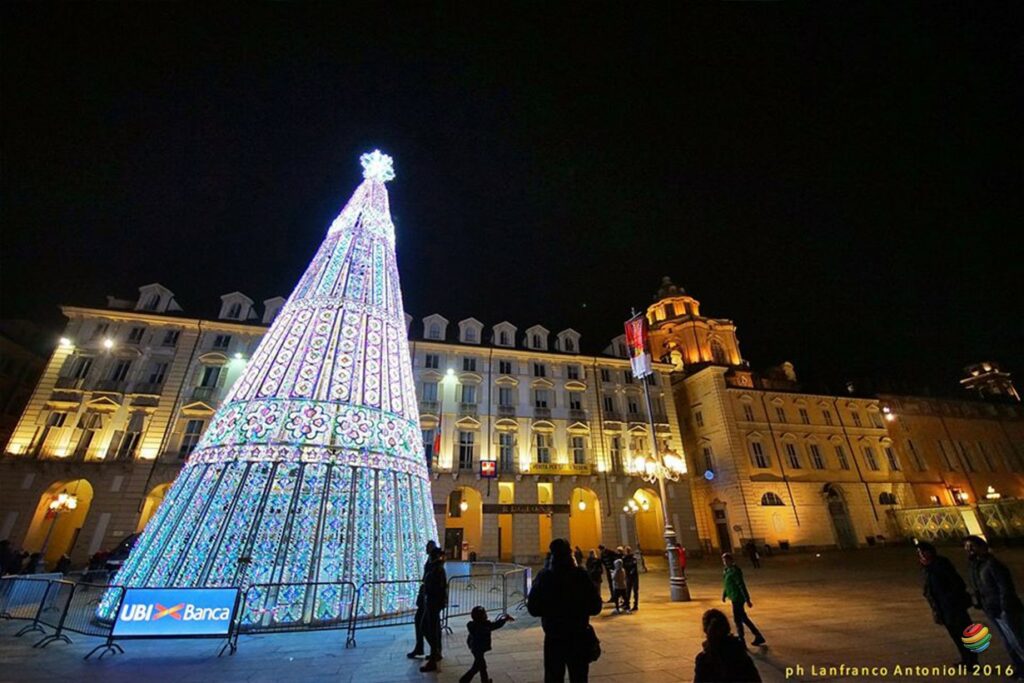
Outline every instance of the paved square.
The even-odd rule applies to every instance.
[[[768,647],[755,652],[755,661],[765,681],[782,681],[786,666],[802,665],[805,673],[796,680],[838,680],[812,674],[811,666],[888,666],[891,680],[937,680],[926,676],[892,677],[892,666],[949,665],[957,660],[957,651],[942,628],[932,623],[930,611],[921,593],[920,570],[911,547],[891,548],[768,557],[758,571],[741,561],[754,604],[750,616],[767,637]],[[13,635],[25,622],[0,622],[0,681],[102,681],[106,683],[155,683],[159,681],[232,682],[351,681],[361,683],[400,681],[457,681],[472,659],[465,645],[465,617],[453,618],[454,634],[447,636],[441,673],[423,674],[403,655],[411,648],[411,627],[358,632],[358,647],[345,650],[343,632],[242,637],[236,656],[216,658],[219,641],[125,641],[126,654],[83,663],[81,657],[100,641],[73,635],[74,645],[54,644],[43,650],[32,649],[36,634],[14,639]],[[641,610],[629,616],[604,613],[592,621],[602,641],[603,656],[591,669],[591,680],[637,682],[686,681],[692,678],[694,658],[701,646],[700,617],[705,608],[721,607],[720,567],[711,559],[690,563],[692,603],[668,603],[666,573],[655,570],[641,576]],[[496,632],[488,660],[490,676],[500,683],[542,682],[542,635],[538,620],[516,611],[517,621]],[[1007,562],[1021,588],[1024,550],[998,550],[997,554]],[[992,648],[980,657],[983,664],[1009,664],[1001,642],[994,636]],[[967,568],[962,551],[953,547],[945,551],[965,577]]]

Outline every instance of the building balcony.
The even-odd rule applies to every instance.
[[[213,399],[217,391],[217,387],[208,387],[200,386],[194,388],[192,394],[192,400],[199,401],[209,401]]]
[[[124,393],[126,386],[126,382],[119,380],[106,379],[108,380],[101,380],[96,382],[92,390],[98,392],[119,393]]]
[[[471,417],[476,417],[478,413],[478,408],[477,404],[473,403],[459,403],[459,416],[464,417],[468,416]]]
[[[630,423],[635,423],[646,424],[647,422],[646,416],[644,414],[637,412],[631,412],[627,414],[627,421]]]
[[[551,418],[551,409],[548,407],[534,407],[534,419],[543,419],[547,420]]]
[[[669,424],[667,414],[663,413],[655,412],[653,415],[653,422],[657,424]]]
[[[84,383],[84,378],[68,377],[58,377],[53,388],[59,390],[82,390]]]
[[[569,419],[575,421],[586,422],[587,418],[587,411],[580,409],[569,409]]]
[[[603,418],[605,422],[610,422],[621,423],[623,420],[622,414],[620,412],[612,410],[605,410],[603,413]]]
[[[420,415],[432,415],[437,416],[439,413],[439,401],[420,401],[419,408]]]
[[[132,393],[159,396],[163,390],[163,384],[153,383],[139,383],[134,386]]]
[[[516,410],[515,406],[505,406],[499,405],[497,408],[497,416],[500,418],[516,418]]]

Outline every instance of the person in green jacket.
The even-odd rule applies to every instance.
[[[748,626],[755,637],[751,644],[755,646],[765,645],[766,641],[764,637],[745,612],[745,606],[753,607],[751,599],[743,578],[741,569],[737,566],[731,553],[723,553],[722,558],[724,567],[723,578],[723,602],[732,601],[734,620],[738,636],[742,642],[744,638],[744,625]]]

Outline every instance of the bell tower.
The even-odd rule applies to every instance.
[[[665,276],[646,313],[649,325],[651,351],[655,359],[672,363],[676,371],[685,372],[708,365],[717,365],[731,367],[746,367],[740,353],[735,324],[731,320],[710,318],[701,315],[699,302],[674,283],[669,276]]]

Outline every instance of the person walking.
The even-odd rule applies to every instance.
[[[707,638],[702,644],[702,651],[697,654],[695,661],[694,683],[735,683],[761,682],[761,677],[741,638],[735,636],[730,633],[730,624],[725,614],[718,609],[709,609],[703,614],[702,621],[703,630]]]
[[[983,610],[988,618],[995,623],[1007,650],[1018,672],[1024,671],[1024,634],[1022,634],[1022,615],[1024,608],[1016,592],[1011,573],[1007,567],[991,553],[987,541],[977,535],[966,536],[964,546],[969,559],[971,583],[976,606]]]
[[[575,546],[574,553],[574,558],[578,567],[584,567],[584,556],[582,551],[579,546]]]
[[[601,612],[602,600],[594,584],[583,569],[573,566],[572,552],[567,540],[555,538],[550,544],[551,566],[540,571],[534,581],[527,600],[527,609],[531,615],[540,617],[544,636],[544,683],[563,683],[567,669],[570,683],[586,683],[597,642],[588,618]]]
[[[723,553],[722,558],[724,567],[723,576],[723,603],[728,600],[732,602],[734,620],[738,637],[742,641],[744,637],[744,625],[748,626],[755,637],[751,644],[756,647],[765,644],[766,640],[746,613],[744,605],[748,607],[753,607],[748,590],[743,579],[742,572],[731,553]]]
[[[622,559],[615,559],[612,575],[612,579],[614,587],[614,598],[615,606],[614,610],[617,615],[621,610],[629,614],[628,601],[628,580],[626,572],[624,568]]]
[[[487,665],[485,659],[485,653],[491,650],[491,632],[500,628],[508,622],[515,621],[513,617],[507,614],[500,615],[494,622],[487,619],[486,609],[482,606],[475,606],[471,611],[471,621],[467,623],[468,636],[467,644],[474,658],[471,668],[459,679],[460,683],[468,683],[479,671],[482,683],[491,683],[487,670]]]
[[[923,594],[931,607],[935,623],[944,626],[959,651],[961,664],[973,665],[978,662],[977,654],[967,649],[961,639],[963,632],[972,622],[968,612],[972,601],[965,583],[949,559],[938,554],[934,545],[927,542],[917,542],[917,553],[922,570],[924,584]]]
[[[611,603],[615,601],[614,592],[615,594],[614,586],[612,580],[612,571],[614,568],[614,560],[616,559],[614,551],[602,545],[599,545],[600,555],[600,559],[604,568],[607,582],[609,587],[610,595],[608,602]]]
[[[627,583],[626,604],[628,604],[632,598],[632,611],[638,611],[639,581],[639,569],[635,555],[630,547],[626,546],[624,550],[623,567],[626,573]]]
[[[441,611],[447,607],[447,578],[444,566],[444,555],[441,549],[435,547],[431,552],[427,567],[424,573],[424,609],[421,628],[430,650],[426,663],[420,668],[421,672],[438,671],[438,663],[442,658]]]
[[[600,596],[601,590],[602,576],[604,573],[604,569],[600,560],[597,556],[594,550],[590,550],[589,555],[586,561],[586,571]]]
[[[425,584],[426,574],[430,564],[430,556],[433,550],[437,548],[437,543],[433,540],[429,540],[426,545],[427,560],[425,561],[420,585],[416,601],[417,608],[414,620],[415,638],[415,645],[413,650],[407,654],[407,658],[414,659],[424,655],[424,637],[422,627],[425,605]]]
[[[744,547],[744,551],[750,560],[753,567],[756,568],[760,568],[760,556],[756,546],[753,540],[748,540]]]

